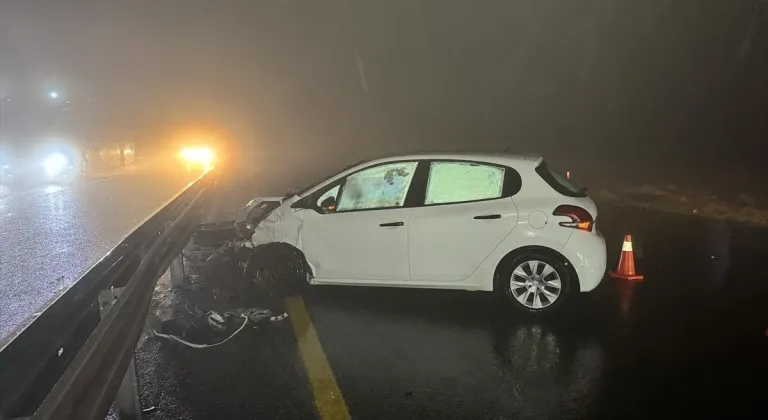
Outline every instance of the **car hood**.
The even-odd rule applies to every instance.
[[[239,220],[245,220],[250,212],[255,208],[265,202],[275,202],[282,203],[283,200],[282,197],[256,197],[248,202],[241,210]]]

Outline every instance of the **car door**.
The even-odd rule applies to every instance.
[[[447,282],[465,280],[515,227],[518,219],[517,209],[510,197],[520,189],[520,176],[514,169],[490,164],[459,161],[431,161],[429,165],[429,173],[422,206],[415,207],[409,220],[409,255],[411,280],[416,281]]]
[[[308,260],[313,267],[317,278],[348,280],[375,281],[409,280],[407,227],[412,209],[404,204],[418,164],[416,161],[400,161],[374,165],[349,175],[317,193],[314,198],[316,210],[305,210],[303,232],[303,249]],[[332,209],[319,206],[330,197],[334,198],[335,204]]]

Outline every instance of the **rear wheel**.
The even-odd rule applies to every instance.
[[[533,251],[517,256],[506,263],[501,272],[499,283],[501,290],[514,307],[529,313],[540,313],[551,312],[561,305],[569,293],[571,282],[570,274],[562,259],[543,253]]]

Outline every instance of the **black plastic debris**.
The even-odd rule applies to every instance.
[[[257,327],[266,323],[281,321],[288,317],[283,303],[287,297],[301,292],[307,283],[309,269],[302,252],[290,244],[277,242],[255,246],[232,235],[231,223],[209,224],[196,239],[194,249],[185,254],[185,281],[183,286],[175,291],[181,302],[175,309],[173,318],[151,328],[156,337],[166,338],[194,348],[210,347],[222,344],[238,334],[248,325]]]
[[[237,237],[237,227],[235,221],[224,221],[226,222],[204,223],[199,226],[194,235],[194,243],[199,246],[212,248],[222,246]]]

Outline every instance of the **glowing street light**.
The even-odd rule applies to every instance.
[[[49,97],[52,99],[57,99],[59,97],[59,93],[56,91],[52,91],[49,93]]]

